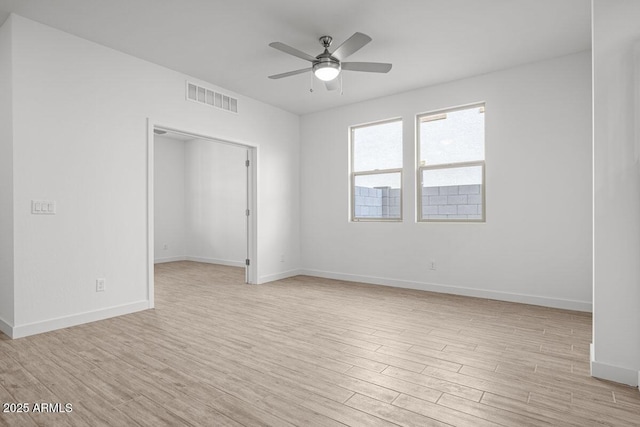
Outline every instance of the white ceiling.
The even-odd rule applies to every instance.
[[[212,83],[235,92],[260,100],[297,114],[305,114],[356,102],[589,49],[591,44],[590,15],[590,0],[326,0],[317,1],[281,0],[0,0],[0,23],[4,21],[11,12]],[[306,61],[287,55],[268,46],[271,41],[279,41],[315,56],[323,50],[316,39],[325,34],[334,37],[334,48],[357,31],[367,34],[374,40],[350,57],[349,61],[392,62],[394,68],[387,74],[343,72],[344,93],[328,91],[316,80],[314,93],[309,92],[311,78],[307,73],[279,80],[271,80],[266,76],[309,66]]]

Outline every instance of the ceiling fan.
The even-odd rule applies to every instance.
[[[393,64],[387,63],[363,62],[341,62],[373,40],[370,37],[360,32],[356,32],[348,39],[332,52],[328,51],[333,39],[329,36],[323,36],[319,38],[319,42],[324,48],[324,52],[314,57],[306,53],[280,42],[273,42],[268,45],[272,47],[286,53],[311,62],[311,67],[283,73],[269,76],[270,79],[278,79],[304,73],[311,70],[317,78],[325,82],[325,85],[328,90],[334,90],[338,88],[336,78],[342,70],[367,72],[386,73],[391,70]]]

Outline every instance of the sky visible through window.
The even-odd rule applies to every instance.
[[[402,120],[355,128],[353,132],[353,171],[358,172],[402,168]],[[400,188],[400,174],[383,174],[379,175],[358,175],[357,185],[371,188],[388,186],[392,188]]]
[[[422,116],[420,123],[420,157],[421,165],[428,166],[484,160],[485,137],[484,126],[484,114],[479,106],[440,114]],[[481,167],[457,167],[455,168],[424,171],[423,176],[425,185],[430,187],[437,186],[466,185],[478,184],[482,182]]]
[[[470,108],[424,116],[420,122],[420,165],[429,166],[483,160],[485,148],[484,113],[480,106]],[[402,168],[403,153],[402,146],[402,120],[354,128],[353,133],[353,171],[358,172]],[[432,186],[467,185],[482,183],[481,169],[477,167],[457,167],[430,172],[424,170],[425,185]],[[400,174],[381,174],[383,175],[358,176],[358,186],[400,188]]]

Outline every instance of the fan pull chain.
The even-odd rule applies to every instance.
[[[340,73],[340,94],[342,97],[343,93],[343,82],[342,73]]]
[[[310,74],[310,93],[313,93],[314,89],[313,91],[313,85],[314,75],[312,71]]]

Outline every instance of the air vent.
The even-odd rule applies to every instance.
[[[238,113],[238,100],[234,98],[214,91],[187,81],[186,84],[186,99],[195,102],[235,113]]]

